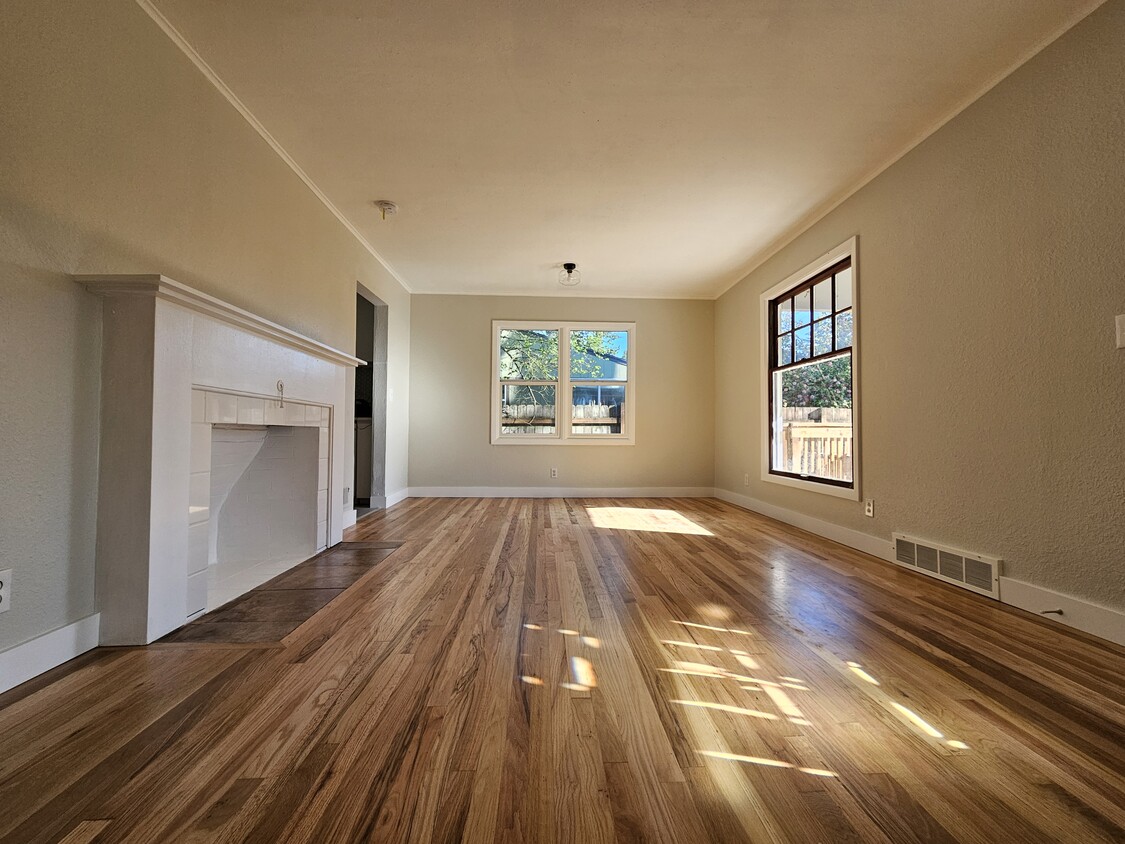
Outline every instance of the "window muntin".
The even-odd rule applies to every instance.
[[[522,442],[548,444],[588,442],[632,443],[632,345],[635,328],[633,323],[536,323],[493,322],[493,444]]]
[[[769,300],[769,366],[768,381],[769,413],[768,474],[802,481],[854,489],[855,481],[854,371],[852,349],[854,330],[852,283],[852,259],[850,255]]]

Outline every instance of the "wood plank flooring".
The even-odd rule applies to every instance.
[[[343,542],[293,567],[256,588],[202,616],[160,640],[164,643],[277,643],[347,589],[393,552],[401,543]]]
[[[633,842],[976,842],[1125,842],[1125,651],[714,500],[413,499],[367,519],[347,537],[355,542],[402,542],[402,546],[275,643],[164,643],[142,648],[100,649],[0,697],[0,842]]]

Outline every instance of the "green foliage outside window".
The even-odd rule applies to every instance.
[[[852,355],[846,354],[835,358],[785,370],[782,379],[782,400],[785,407],[797,407],[852,408]],[[814,344],[830,348],[832,340],[830,322],[825,321],[815,324]]]

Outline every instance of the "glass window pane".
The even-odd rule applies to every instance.
[[[829,360],[816,362],[776,373],[772,381],[774,416],[771,467],[775,470],[803,476],[851,482],[853,477],[852,377],[851,358],[850,354]]]
[[[811,290],[807,290],[797,295],[794,300],[794,325],[798,327],[806,325],[811,322],[810,310],[812,297]]]
[[[830,316],[829,318],[816,321],[812,326],[813,338],[813,352],[814,356],[825,354],[833,351],[832,342],[833,342],[832,331],[832,320]]]
[[[830,315],[832,311],[832,298],[831,279],[827,279],[814,285],[813,292],[813,320],[824,318]]]
[[[792,334],[787,334],[778,338],[778,357],[777,366],[783,366],[792,362]]]
[[[835,290],[835,308],[837,311],[846,309],[852,307],[852,269],[849,267],[835,274],[836,287]]]
[[[572,430],[573,435],[622,434],[625,408],[625,386],[607,384],[573,385]]]
[[[851,347],[853,336],[853,314],[850,310],[835,316],[836,324],[836,333],[835,346],[837,350]]]
[[[794,339],[793,358],[794,362],[805,360],[811,356],[811,326],[797,329],[794,333]]]
[[[601,331],[577,330],[570,333],[570,370],[572,379],[623,381],[627,379],[628,331]]]
[[[777,318],[778,334],[782,334],[792,329],[792,299],[788,299],[778,304]]]
[[[507,436],[555,434],[557,430],[556,423],[556,387],[552,385],[523,385],[507,384],[501,386],[501,434]]]
[[[558,376],[558,330],[542,329],[502,329],[500,333],[500,345],[499,370],[501,379],[528,380],[556,380]]]

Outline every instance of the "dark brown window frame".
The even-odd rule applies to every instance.
[[[853,272],[852,303],[846,308],[836,309],[836,275],[854,266],[851,255],[818,272],[770,300],[768,306],[769,348],[767,376],[769,380],[767,392],[768,397],[769,455],[767,470],[771,475],[847,489],[855,489],[855,471],[851,481],[844,481],[812,475],[781,471],[774,468],[773,459],[775,436],[774,390],[773,381],[776,373],[848,355],[852,360],[851,375],[853,394],[855,385],[854,356],[853,352],[855,325],[853,318],[852,340],[845,349],[836,349],[836,336],[837,316],[853,312],[855,291]],[[800,326],[796,326],[795,309],[796,298],[806,290],[811,292],[815,286],[826,280],[830,280],[831,309],[827,317],[819,319],[811,318],[814,302],[810,302],[810,322]],[[790,357],[796,358],[796,331],[809,328],[809,357],[783,364],[779,364],[779,340],[786,335],[790,336]],[[831,328],[830,351],[815,355],[815,324],[828,321]],[[791,324],[787,331],[779,331],[779,310],[782,302],[793,301]]]

